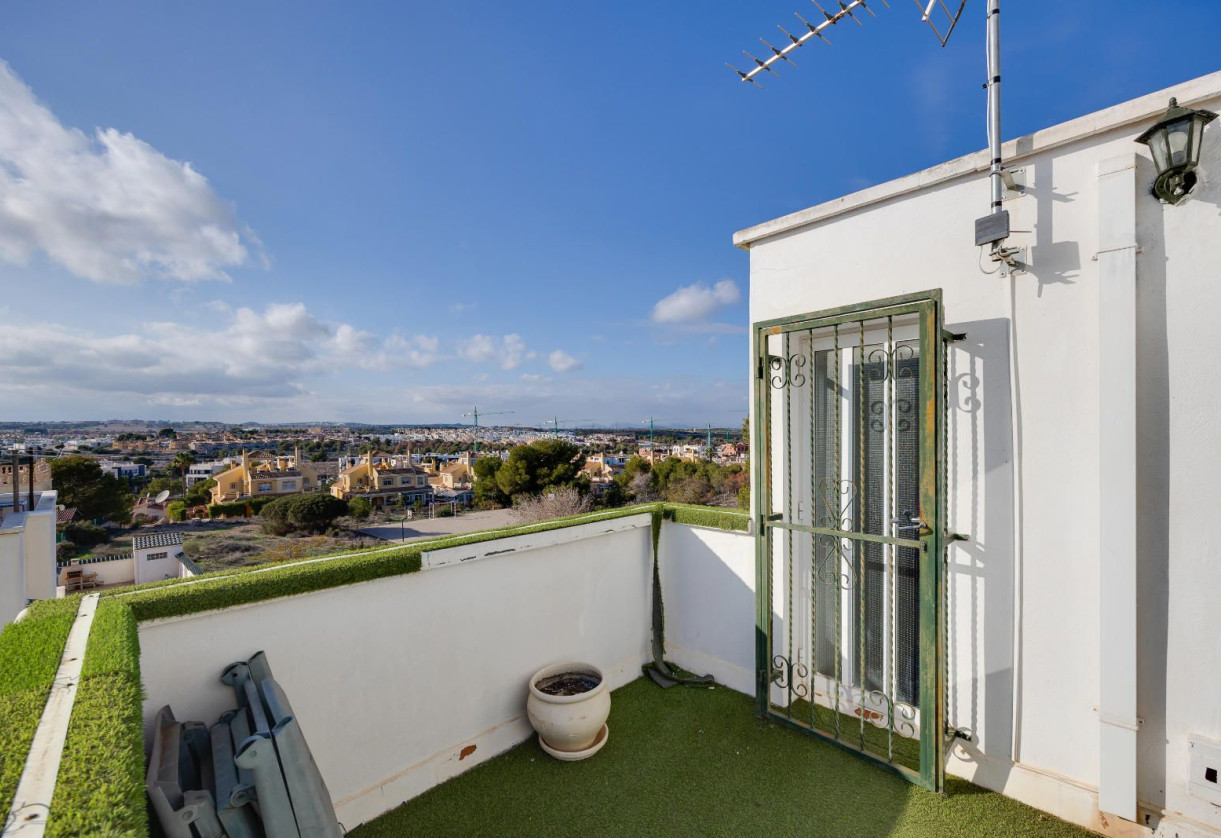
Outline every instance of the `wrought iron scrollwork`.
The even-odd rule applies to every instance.
[[[916,727],[918,712],[916,707],[902,702],[894,701],[891,709],[895,714],[894,732],[902,737],[914,739],[919,737]]]
[[[855,587],[856,579],[856,571],[850,557],[844,553],[843,539],[833,537],[826,537],[826,547],[815,571],[818,579],[826,585],[834,585],[843,590],[850,590]]]
[[[895,399],[896,427],[899,432],[904,433],[910,431],[912,427],[910,415],[912,411],[912,404],[910,400],[903,398]]]
[[[807,363],[806,356],[801,353],[788,356],[771,356],[768,363],[769,368],[773,373],[770,377],[770,386],[775,389],[782,389],[789,386],[801,387],[806,384],[807,378],[803,370]]]
[[[824,512],[819,518],[817,526],[834,529],[847,530],[851,529],[851,507],[856,495],[856,484],[851,481],[840,481],[833,478],[824,478],[818,482],[818,494]]]
[[[809,699],[809,669],[804,663],[793,664],[789,658],[783,655],[775,655],[773,659],[772,678],[773,683],[781,689],[787,690],[791,701],[794,698]]]
[[[872,381],[882,381],[890,379],[901,379],[913,377],[914,372],[910,365],[899,366],[901,362],[913,360],[916,356],[914,348],[906,344],[897,344],[892,349],[878,348],[871,351],[865,356],[865,360],[868,365],[866,376]]]

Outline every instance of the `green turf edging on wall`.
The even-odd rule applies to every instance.
[[[75,619],[80,597],[74,596],[65,599],[43,601],[32,606],[23,620],[7,625],[0,633],[0,824],[6,823],[19,780],[52,683],[59,666],[67,638]]]
[[[94,617],[51,808],[47,836],[107,835],[112,836],[143,836],[148,834],[147,808],[145,804],[142,705],[143,695],[139,666],[139,642],[137,624],[133,611],[124,601],[102,599]]]
[[[712,528],[730,531],[745,532],[749,530],[750,517],[748,513],[721,508],[678,504],[664,504],[664,513],[667,519],[679,524]]]
[[[319,557],[290,564],[271,564],[184,579],[167,580],[108,593],[107,597],[121,596],[132,608],[138,622],[209,611],[415,572],[421,568],[421,553],[577,526],[641,514],[661,515],[675,523],[741,532],[748,531],[748,514],[717,508],[671,504],[644,504],[599,512],[572,516],[536,524],[510,526],[466,535],[415,543],[402,548],[376,548],[361,552],[341,554],[334,558]]]

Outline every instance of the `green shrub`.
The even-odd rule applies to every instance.
[[[85,547],[91,547],[104,543],[109,542],[111,537],[109,531],[104,527],[88,522],[75,522],[67,525],[64,531],[67,540],[77,545]]]
[[[69,540],[65,540],[56,544],[56,557],[61,560],[70,558],[76,555],[79,549],[77,544]]]
[[[186,521],[186,505],[184,501],[178,500],[172,502],[168,505],[166,510],[167,516],[171,521],[178,522]]]
[[[452,506],[447,503],[442,505],[438,505],[434,512],[435,517],[441,518],[446,517],[452,517],[454,514]]]
[[[367,520],[372,512],[372,505],[367,498],[357,496],[348,501],[348,514],[354,518],[361,520]]]
[[[348,504],[342,500],[328,494],[315,492],[281,497],[266,505],[260,513],[263,531],[277,535],[284,535],[294,532],[320,533],[325,531],[335,519],[348,513]]]
[[[258,513],[266,506],[279,498],[269,496],[252,498],[246,500],[224,503],[209,504],[208,510],[209,516],[213,518],[222,517],[249,517]]]

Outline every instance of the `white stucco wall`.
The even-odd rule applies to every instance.
[[[1100,168],[1123,155],[1136,158],[1137,286],[1136,298],[1137,560],[1138,821],[1155,825],[1162,816],[1182,834],[1221,828],[1221,809],[1187,795],[1187,739],[1193,733],[1221,741],[1221,615],[1217,558],[1221,537],[1208,523],[1221,503],[1221,387],[1210,373],[1221,350],[1215,316],[1221,307],[1221,123],[1206,132],[1200,184],[1187,202],[1165,207],[1149,194],[1154,168],[1134,139],[1164,109],[1170,94],[1189,106],[1221,111],[1221,73],[1012,143],[1006,149],[1007,165],[1027,170],[1029,192],[1007,203],[1015,232],[1007,244],[1027,248],[1031,271],[1004,279],[972,244],[973,219],[988,212],[988,187],[981,154],[739,233],[737,241],[750,246],[752,323],[935,288],[943,289],[947,329],[968,335],[950,351],[948,527],[972,538],[950,548],[948,581],[950,686],[949,722],[975,735],[974,745],[957,747],[949,768],[1082,823],[1103,829],[1096,807],[1099,776],[1100,588],[1109,558],[1100,554],[1099,422],[1099,300],[1098,249]]]
[[[25,594],[30,599],[47,599],[56,597],[56,511],[57,491],[44,491],[39,496],[34,509],[25,513],[23,546],[25,558]]]
[[[668,660],[698,674],[711,674],[720,683],[752,696],[755,691],[755,571],[754,538],[749,534],[668,523],[663,527],[659,544],[662,597],[665,606],[666,654]]]
[[[58,584],[66,586],[68,581],[67,572],[79,570],[86,574],[97,573],[97,582],[101,585],[115,585],[132,584],[134,580],[133,560],[129,556],[108,561],[98,562],[91,562],[81,565],[76,564],[66,565],[59,570]]]
[[[143,624],[140,629],[146,724],[161,705],[170,704],[178,718],[212,722],[234,703],[231,692],[218,681],[224,666],[264,649],[276,676],[286,690],[344,825],[349,829],[527,738],[532,733],[524,715],[527,678],[544,664],[581,659],[602,667],[612,689],[638,677],[649,652],[652,571],[649,516],[640,516],[637,527],[606,534],[607,524],[584,525],[580,543],[548,544],[548,533],[539,534],[540,547],[428,569],[418,573],[200,615]],[[473,555],[471,548],[453,548],[455,556]]]
[[[133,569],[138,584],[172,578],[179,578],[184,574],[179,558],[183,552],[181,545],[169,545],[163,547],[149,548],[134,552]],[[154,559],[149,559],[149,555],[157,555],[162,553],[166,554],[164,558]]]
[[[11,622],[26,605],[24,578],[24,529],[18,525],[0,529],[0,628]]]

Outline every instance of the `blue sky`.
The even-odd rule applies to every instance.
[[[807,46],[761,90],[739,83],[723,63],[746,67],[743,48],[756,54],[814,7],[804,0],[644,3],[472,3],[7,3],[0,32],[0,418],[32,420],[119,417],[280,421],[458,422],[470,407],[516,411],[502,420],[533,426],[549,416],[596,422],[737,425],[747,404],[747,255],[729,244],[733,231],[979,149],[984,141],[983,0],[970,0],[951,45],[940,49],[911,1],[871,2],[878,18],[832,30],[832,46]],[[1068,3],[1008,0],[1004,5],[1005,137],[1010,138],[1216,70],[1221,3],[1118,0]]]

